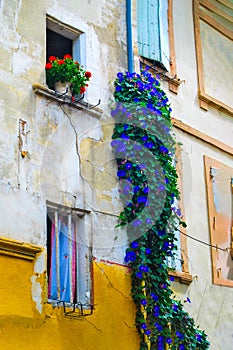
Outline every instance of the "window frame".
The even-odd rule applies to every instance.
[[[198,86],[198,93],[199,103],[200,107],[206,111],[208,111],[210,105],[232,116],[233,116],[233,108],[225,104],[221,101],[213,97],[206,93],[205,89],[204,74],[203,67],[202,44],[200,26],[200,20],[202,20],[209,25],[215,29],[223,35],[233,40],[233,33],[228,29],[224,27],[224,25],[220,24],[215,20],[208,16],[205,12],[201,10],[201,6],[209,8],[210,10],[226,19],[227,17],[223,12],[217,9],[207,0],[193,0],[193,10],[194,28],[195,40],[196,56],[197,64]]]
[[[187,243],[186,228],[182,226],[179,227],[180,237],[180,245],[181,255],[180,253],[181,260],[181,264],[182,270],[168,270],[170,276],[173,276],[175,279],[175,281],[185,284],[189,284],[191,283],[193,279],[191,273],[190,275],[188,260],[188,248]],[[182,171],[181,148],[177,143],[176,148],[176,154],[175,154],[177,174],[178,176],[177,182],[180,193],[180,198],[178,202],[178,207],[180,210],[182,214],[182,221],[185,222],[186,220],[185,216],[185,212],[183,196],[183,189],[182,184],[183,182]]]
[[[85,229],[87,223],[86,218],[89,212],[75,208],[65,206],[48,201],[46,203],[46,217],[52,212],[58,218],[59,215],[63,215],[67,217],[67,221],[69,215],[74,217],[77,216],[76,220],[82,219],[78,224],[80,231],[75,232],[76,238],[75,244],[76,258],[76,269],[75,273],[76,277],[76,283],[75,288],[76,300],[71,300],[67,301],[61,300],[60,287],[60,280],[59,276],[60,272],[58,269],[56,264],[56,281],[57,286],[58,298],[56,299],[49,298],[49,280],[52,276],[49,276],[49,269],[51,266],[51,262],[48,261],[49,258],[51,258],[51,243],[49,247],[48,245],[49,241],[52,242],[48,238],[48,226],[47,226],[46,233],[47,259],[47,280],[48,302],[58,307],[60,302],[65,302],[66,306],[77,305],[78,308],[82,303],[82,306],[88,309],[93,305],[93,270],[92,251],[91,247],[89,243],[89,238]],[[80,270],[80,263],[79,258],[83,262],[84,255],[85,257],[85,263],[84,261],[85,273]],[[56,257],[56,263],[60,253],[59,248],[57,242],[55,255]],[[80,288],[82,284],[85,278],[85,292],[80,292]],[[56,226],[56,237],[58,238],[58,229]],[[82,255],[83,256],[79,257],[80,249],[82,251]],[[71,293],[72,285],[70,285],[70,297]],[[82,239],[85,243],[81,244],[80,243]],[[48,224],[47,217],[46,219],[46,225]],[[69,243],[69,252],[70,250],[70,241]],[[87,293],[90,295],[87,298]],[[55,240],[58,242],[58,239]],[[56,218],[55,221],[56,224]],[[70,271],[71,274],[71,268]]]
[[[72,55],[73,59],[78,61],[82,66],[86,67],[86,34],[83,32],[77,29],[72,26],[60,21],[54,17],[47,14],[46,17],[46,29],[49,29],[58,34],[68,39],[72,40]]]
[[[214,168],[219,169],[228,168],[232,169],[232,175],[233,173],[233,167],[229,166],[228,165],[217,160],[204,155],[205,176],[206,182],[206,186],[207,204],[208,214],[209,228],[211,249],[212,275],[213,284],[221,285],[224,286],[233,287],[233,280],[222,278],[219,272],[216,267],[217,253],[217,249],[215,248],[218,244],[217,238],[218,234],[217,229],[215,225],[216,220],[221,223],[220,220],[224,220],[220,218],[217,220],[217,213],[214,204],[214,197],[212,181],[210,172],[210,168]],[[232,239],[233,238],[229,237],[229,242],[232,246]],[[229,248],[229,256],[232,253]],[[232,231],[232,225],[231,228]],[[230,187],[229,190],[230,192]],[[233,199],[233,194],[232,197]]]

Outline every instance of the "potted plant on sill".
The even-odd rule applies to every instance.
[[[49,88],[57,91],[61,92],[60,88],[63,83],[63,89],[66,90],[62,92],[66,92],[69,87],[68,92],[72,94],[72,96],[77,95],[83,94],[88,86],[87,82],[89,81],[91,76],[91,72],[87,71],[81,66],[79,62],[73,61],[72,57],[67,53],[62,59],[54,56],[49,56],[49,62],[47,62],[45,67],[46,69],[46,81]]]

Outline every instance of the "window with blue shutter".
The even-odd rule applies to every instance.
[[[138,42],[138,51],[139,55],[143,57],[154,61],[160,66],[168,71],[169,71],[170,67],[169,41],[168,36],[168,4],[167,0],[137,0],[137,20]]]

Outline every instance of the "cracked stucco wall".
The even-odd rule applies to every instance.
[[[14,349],[22,347],[26,349],[74,349],[105,349],[114,348],[115,339],[120,339],[125,348],[136,349],[138,344],[137,335],[133,324],[135,311],[130,296],[130,278],[125,267],[116,264],[122,263],[127,239],[124,229],[115,229],[118,214],[122,208],[119,197],[114,155],[110,146],[113,122],[110,116],[113,89],[113,81],[117,72],[126,68],[125,2],[121,0],[101,0],[97,2],[92,0],[69,0],[64,3],[57,0],[44,0],[37,2],[22,0],[0,0],[0,47],[1,51],[0,72],[0,210],[1,214],[0,233],[2,237],[42,247],[42,253],[36,255],[35,261],[28,261],[13,254],[7,257],[0,254],[1,263],[1,288],[4,292],[1,297],[0,310],[1,348]],[[116,265],[110,266],[96,261],[94,270],[95,300],[95,314],[89,322],[84,319],[71,320],[64,318],[61,308],[54,308],[46,303],[47,298],[46,281],[46,200],[63,205],[74,207],[88,211],[85,220],[87,242],[92,241],[93,253],[98,260],[103,259],[114,261]],[[86,33],[86,67],[93,73],[85,99],[94,106],[101,98],[101,103],[98,113],[73,108],[56,102],[34,93],[32,86],[37,83],[46,87],[45,74],[46,40],[46,13],[55,18]],[[111,327],[105,327],[106,321],[111,323]],[[9,342],[9,334],[15,335]],[[112,286],[116,286],[120,291],[115,290]],[[97,267],[102,264],[101,270]]]
[[[126,66],[125,7],[124,1],[69,1],[64,4],[57,1],[42,1],[38,3],[12,0],[7,2],[1,0],[0,11],[1,47],[2,57],[0,68],[1,89],[0,94],[0,149],[2,156],[0,162],[0,189],[2,196],[0,207],[2,215],[1,230],[3,236],[25,241],[45,247],[45,200],[93,211],[97,210],[111,215],[106,220],[114,227],[116,223],[116,216],[122,208],[119,200],[117,179],[113,153],[109,145],[113,124],[109,117],[110,107],[109,103],[112,99],[113,83],[116,72]],[[99,118],[94,114],[63,106],[34,94],[32,87],[34,83],[45,85],[46,25],[46,13],[55,18],[86,33],[86,67],[93,73],[85,99],[94,105],[100,99],[102,112]],[[21,148],[27,151],[26,157],[21,157],[19,142],[19,120],[26,121],[27,133]],[[17,226],[21,217],[21,229]]]

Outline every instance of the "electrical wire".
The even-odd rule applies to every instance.
[[[229,248],[224,248],[226,249],[221,248],[216,245],[212,245],[208,243],[196,238],[191,236],[180,230],[180,234],[181,233],[186,236],[198,242],[208,246],[222,251],[227,252]]]

